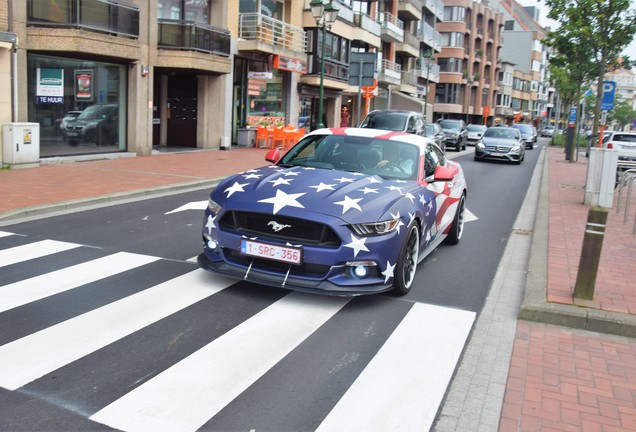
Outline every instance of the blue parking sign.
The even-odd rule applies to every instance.
[[[603,81],[603,92],[601,106],[601,110],[606,111],[612,110],[614,107],[614,102],[616,87],[616,81]]]

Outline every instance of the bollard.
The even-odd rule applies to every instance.
[[[604,208],[595,206],[589,209],[585,232],[575,286],[574,293],[574,297],[582,299],[593,300],[595,284],[596,280],[608,214],[608,210]]]

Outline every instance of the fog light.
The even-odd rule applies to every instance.
[[[214,242],[212,239],[207,242],[207,247],[212,250],[216,249],[218,245],[215,240]]]
[[[353,268],[353,272],[355,276],[361,279],[367,277],[369,272],[368,268],[364,266],[357,266]]]
[[[349,274],[353,277],[358,279],[362,279],[367,278],[373,274],[375,269],[378,265],[373,261],[355,261],[353,262],[347,262],[346,265],[349,269]]]

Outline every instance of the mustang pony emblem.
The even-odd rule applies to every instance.
[[[272,229],[276,232],[278,232],[285,228],[290,227],[291,227],[291,225],[285,224],[281,224],[275,221],[269,221],[267,225],[272,227]]]

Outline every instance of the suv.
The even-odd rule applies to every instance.
[[[374,110],[368,114],[359,126],[361,128],[372,128],[393,131],[398,131],[411,133],[423,136],[425,135],[425,120],[423,114],[415,111],[391,110]]]
[[[618,150],[618,157],[619,161],[636,161],[636,133],[632,132],[627,132],[614,131],[610,132],[606,132],[603,137],[603,148],[614,149]]]
[[[476,143],[480,141],[482,136],[487,129],[487,126],[478,124],[469,124],[467,127],[467,143],[470,145],[476,145]]]
[[[516,123],[511,126],[512,127],[519,130],[525,143],[525,147],[532,150],[537,141],[537,136],[536,129],[533,125],[529,124],[520,123]]]
[[[456,151],[459,151],[466,148],[467,144],[467,130],[463,120],[441,119],[436,122],[442,127],[446,137],[445,142],[446,146],[450,146],[454,147]]]
[[[68,121],[63,131],[65,139],[72,146],[76,146],[81,142],[91,142],[97,145],[111,145],[118,142],[118,104],[102,104],[88,106],[74,119]]]

